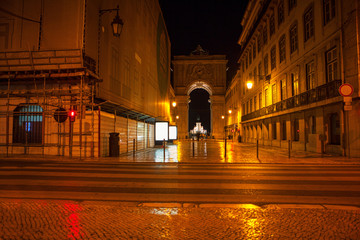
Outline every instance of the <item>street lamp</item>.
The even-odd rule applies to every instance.
[[[111,12],[116,10],[116,15],[111,24],[113,33],[113,36],[118,37],[120,37],[121,31],[122,33],[123,25],[124,25],[123,20],[119,17],[118,10],[119,12],[119,7],[117,4],[117,8],[113,9],[107,9],[99,10],[99,18],[100,16],[99,25],[101,21],[101,17],[104,13]]]

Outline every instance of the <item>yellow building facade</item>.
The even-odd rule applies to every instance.
[[[344,155],[354,157],[360,157],[360,145],[359,58],[359,1],[317,0],[278,0],[256,1],[249,1],[242,23],[243,29],[238,42],[242,47],[238,62],[240,67],[227,90],[226,97],[226,109],[232,109],[232,114],[227,117],[227,126],[234,135],[238,134],[243,142],[249,142],[285,148],[290,145],[291,149]],[[345,107],[344,99],[339,93],[339,87],[344,84],[350,84],[354,91],[347,101],[351,101],[351,107]]]
[[[154,121],[159,120],[170,120],[170,41],[159,4],[157,0],[143,0],[139,1],[123,0],[112,1],[62,0],[58,1],[42,0],[19,1],[3,1],[0,11],[0,24],[1,28],[0,39],[0,150],[1,154],[33,154],[94,157],[111,155],[111,132],[119,147],[119,153],[134,151],[154,146]],[[123,23],[121,34],[114,35],[111,26],[117,16]],[[68,116],[73,110],[75,117]]]

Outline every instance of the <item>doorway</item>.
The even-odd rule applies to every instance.
[[[193,128],[195,127],[197,122],[200,122],[202,127],[203,127],[203,130],[206,130],[206,135],[210,137],[211,131],[211,108],[210,103],[209,101],[210,97],[209,93],[205,90],[200,88],[193,90],[190,94],[189,112],[188,127],[188,132],[195,129]]]

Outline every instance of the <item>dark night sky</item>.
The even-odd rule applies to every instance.
[[[170,36],[172,56],[177,55],[189,55],[196,47],[199,44],[211,54],[223,54],[227,55],[229,69],[228,73],[229,77],[233,74],[236,69],[236,63],[240,47],[237,43],[239,37],[242,29],[241,24],[242,16],[245,10],[248,0],[159,0],[165,20],[168,32]]]
[[[172,57],[178,55],[189,55],[196,47],[199,44],[211,54],[221,54],[227,56],[229,69],[227,73],[227,81],[231,80],[232,76],[236,73],[238,56],[241,47],[237,43],[239,37],[242,29],[241,22],[248,0],[159,0],[169,35],[170,36]],[[201,113],[201,122],[205,129],[209,130],[210,126],[210,112],[200,111],[209,107],[205,94],[201,91],[194,90],[191,96],[191,100],[189,116],[190,127],[192,128],[196,121],[196,116]]]

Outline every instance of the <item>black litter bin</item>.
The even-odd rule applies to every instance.
[[[115,132],[111,132],[113,133],[110,133],[109,142],[109,156],[112,157],[118,157],[119,155],[119,133]]]

